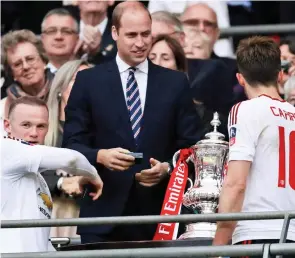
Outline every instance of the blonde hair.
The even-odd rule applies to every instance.
[[[41,41],[32,31],[25,29],[22,30],[10,31],[2,37],[1,43],[1,61],[4,66],[4,71],[5,69],[6,74],[11,74],[11,70],[9,66],[8,61],[7,54],[8,50],[13,49],[19,44],[22,43],[30,43],[35,46],[42,60],[45,64],[49,61],[46,55]]]
[[[82,65],[92,66],[83,60],[73,60],[68,62],[61,66],[55,75],[54,79],[53,79],[49,95],[47,102],[47,104],[49,111],[49,125],[48,132],[45,139],[45,145],[52,146],[57,146],[57,142],[59,133],[59,123],[60,107],[60,103],[61,95],[65,92],[69,85],[73,77],[80,67]]]

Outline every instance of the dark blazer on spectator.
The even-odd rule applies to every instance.
[[[74,85],[65,110],[66,118],[64,130],[63,146],[69,148],[77,150],[86,156],[91,163],[95,165],[104,183],[103,194],[97,201],[92,202],[86,194],[81,206],[80,217],[96,217],[121,216],[129,199],[133,198],[132,206],[137,207],[137,211],[133,215],[159,214],[160,212],[167,183],[167,179],[152,187],[144,187],[135,182],[134,175],[143,169],[150,168],[149,159],[152,157],[163,162],[169,160],[178,149],[188,147],[200,140],[202,131],[199,117],[195,111],[187,78],[185,74],[155,65],[148,61],[148,75],[146,99],[143,117],[142,129],[138,145],[135,145],[125,100],[120,76],[115,59],[105,64],[79,72]],[[143,160],[141,164],[135,165],[128,170],[123,172],[111,171],[96,163],[98,149],[106,149],[120,147],[131,151],[143,153]],[[87,226],[78,228],[78,233],[87,234],[104,235],[112,230],[113,225],[104,225],[100,226]],[[142,235],[132,239],[136,240],[152,239],[157,225],[136,225],[136,230],[142,230]],[[132,187],[136,189],[131,198],[129,193]]]
[[[94,64],[98,64],[112,60],[116,55],[117,51],[116,43],[115,42],[112,37],[111,33],[111,29],[112,25],[111,24],[111,20],[109,19],[105,30],[102,36],[102,38],[99,52],[95,55],[89,58],[89,62],[93,63]]]
[[[216,59],[203,60],[195,59],[188,59],[190,81],[192,89],[192,97],[197,101],[204,104],[197,106],[197,110],[203,121],[205,133],[206,133],[212,130],[210,123],[213,117],[213,113],[216,111],[219,113],[221,121],[221,125],[219,129],[223,134],[228,135],[227,128],[227,121],[229,112],[231,108],[235,103],[232,81],[232,74],[228,67],[222,60]]]

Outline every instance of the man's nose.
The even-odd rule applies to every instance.
[[[61,31],[59,29],[55,34],[55,39],[63,39],[63,36]]]
[[[144,42],[141,36],[139,37],[138,38],[136,42],[136,46],[139,47],[143,47],[144,46]]]
[[[30,133],[30,137],[37,138],[38,136],[38,129],[36,127],[32,127]]]

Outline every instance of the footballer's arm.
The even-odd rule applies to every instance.
[[[224,180],[219,201],[218,213],[236,213],[241,211],[244,199],[244,196],[246,188],[247,177],[249,173],[252,162],[239,160],[240,161],[229,161],[227,175]],[[212,245],[224,245],[228,244],[232,237],[232,235],[237,223],[236,221],[221,221],[217,223],[217,228],[214,240]]]

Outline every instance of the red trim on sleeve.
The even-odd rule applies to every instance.
[[[242,102],[240,102],[236,104],[232,107],[230,114],[230,126],[231,126],[237,123],[238,110]]]

